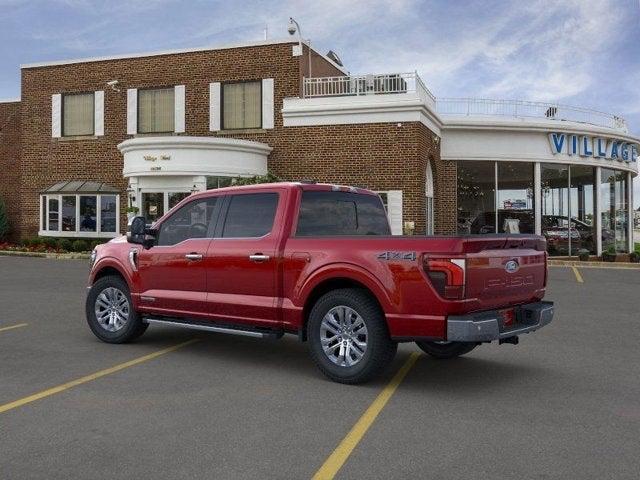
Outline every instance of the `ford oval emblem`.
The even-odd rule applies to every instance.
[[[505,271],[508,273],[514,273],[518,271],[519,269],[519,265],[517,261],[515,260],[511,260],[505,263]]]

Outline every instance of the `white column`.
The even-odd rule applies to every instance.
[[[539,162],[534,162],[534,208],[535,230],[535,235],[541,235],[542,200],[541,175],[541,166]]]
[[[601,167],[596,167],[596,175],[595,180],[596,186],[594,198],[595,206],[595,220],[597,228],[596,229],[596,252],[598,256],[602,255],[602,243],[601,204],[600,199],[601,177]]]

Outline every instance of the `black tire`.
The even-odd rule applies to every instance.
[[[116,344],[129,342],[139,337],[146,331],[148,324],[142,322],[142,318],[133,308],[129,288],[127,284],[121,277],[114,275],[110,275],[98,279],[91,288],[87,297],[86,304],[86,316],[87,322],[91,330],[97,338],[107,343],[112,343]],[[98,321],[95,310],[96,300],[100,294],[110,288],[116,289],[124,294],[129,306],[126,324],[116,331],[110,331],[104,328]]]
[[[315,304],[311,310],[307,326],[307,335],[311,357],[322,373],[330,379],[336,382],[348,384],[356,384],[363,383],[379,375],[392,361],[397,351],[397,343],[390,339],[385,317],[377,303],[366,291],[354,288],[346,288],[332,291],[322,296]],[[322,320],[333,308],[345,306],[355,311],[362,319],[367,330],[366,339],[366,349],[358,362],[351,366],[342,366],[334,363],[324,351],[322,346],[321,335]]]
[[[425,341],[415,341],[419,348],[432,357],[439,359],[446,359],[455,358],[470,352],[477,346],[477,343],[469,342],[453,342],[441,343]]]

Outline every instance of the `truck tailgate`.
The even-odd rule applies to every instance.
[[[465,240],[466,266],[465,298],[477,298],[484,309],[506,307],[538,300],[543,294],[546,282],[546,254],[544,240],[533,236],[469,239]]]

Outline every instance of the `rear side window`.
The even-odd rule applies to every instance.
[[[343,192],[305,191],[302,196],[296,236],[326,236],[349,235],[390,235],[388,220],[380,197],[372,195]]]
[[[222,238],[253,238],[263,236],[271,232],[273,226],[278,200],[278,193],[262,193],[260,194],[253,194],[237,195],[231,196],[222,234]]]

